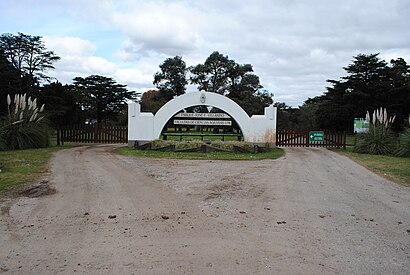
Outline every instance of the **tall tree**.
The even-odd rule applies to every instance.
[[[20,79],[28,78],[29,87],[25,87],[21,81],[20,84],[20,92],[32,92],[39,83],[44,80],[49,80],[49,77],[44,73],[50,69],[54,69],[53,63],[61,59],[52,51],[48,51],[46,48],[41,36],[34,36],[18,33],[17,35],[9,34],[2,34],[0,37],[0,48],[4,55],[14,68],[18,70],[20,74]],[[28,91],[24,90],[28,88]]]
[[[160,91],[158,90],[150,90],[143,93],[143,94],[140,101],[141,107],[141,111],[146,112],[151,112],[155,114],[168,100],[162,96]]]
[[[126,90],[126,85],[116,83],[116,81],[111,78],[97,75],[92,75],[85,78],[79,77],[74,78],[74,82],[71,88],[73,92],[77,93],[79,97],[79,103],[82,109],[86,114],[88,118],[95,118],[99,122],[110,120],[116,120],[117,116],[123,111],[127,103],[126,101],[135,99],[135,92]]]
[[[159,66],[162,71],[155,73],[154,78],[153,84],[158,88],[163,97],[169,100],[173,98],[173,96],[177,96],[185,93],[187,82],[186,76],[187,72],[186,64],[179,55],[172,58],[168,58]]]
[[[78,98],[77,94],[71,91],[69,85],[63,85],[59,82],[54,82],[52,83],[43,85],[40,89],[38,97],[40,104],[45,104],[45,110],[49,121],[52,122],[53,126],[60,126],[72,124],[77,124],[84,120],[86,117],[81,117],[82,113],[79,105],[77,102]]]
[[[19,87],[20,75],[17,69],[14,68],[4,55],[2,50],[0,48],[0,117],[7,114],[7,103],[6,99],[8,94],[12,97],[19,92],[18,87]]]
[[[348,75],[338,80],[327,80],[332,85],[327,90],[324,95],[317,98],[314,102],[317,106],[317,121],[320,127],[325,128],[352,131],[353,127],[353,118],[358,117],[364,117],[367,110],[371,111],[377,108],[386,107],[389,114],[397,116],[394,126],[398,130],[403,119],[407,118],[410,112],[410,76],[409,67],[403,59],[391,60],[390,65],[385,61],[380,59],[377,53],[368,55],[360,54],[353,58],[353,63],[344,68]]]
[[[272,94],[266,91],[260,91],[264,87],[260,84],[259,77],[253,73],[253,69],[251,64],[239,64],[220,53],[215,51],[208,57],[204,63],[191,67],[191,84],[198,84],[198,89],[209,92],[213,92],[225,95],[233,100],[237,103],[250,115],[263,113],[265,107],[272,104]]]
[[[221,94],[227,94],[228,73],[228,69],[232,64],[233,61],[229,60],[228,56],[225,56],[217,51],[214,51],[206,60],[204,64],[199,64],[190,68],[191,73],[191,77],[190,79],[192,84],[198,84],[198,90],[202,91],[213,92]]]

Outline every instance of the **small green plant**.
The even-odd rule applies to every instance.
[[[7,97],[8,111],[8,115],[0,128],[0,150],[11,150],[48,147],[49,142],[49,136],[47,124],[45,122],[42,113],[44,109],[44,103],[39,109],[36,99],[26,98],[26,94],[22,95],[15,94],[13,103],[9,94]]]
[[[410,157],[410,117],[409,115],[408,122],[409,126],[404,130],[404,132],[400,134],[399,138],[399,142],[397,150],[396,149],[395,154],[396,156],[405,157]]]
[[[176,150],[185,149],[199,147],[202,145],[207,144],[213,147],[218,148],[224,150],[232,151],[234,146],[240,147],[253,153],[254,148],[253,144],[248,142],[230,141],[220,141],[218,140],[214,141],[210,141],[207,143],[203,141],[195,139],[196,140],[187,140],[182,142],[174,140],[156,140],[152,142],[152,147],[155,148],[163,147],[171,145],[174,145]]]
[[[380,108],[373,112],[371,117],[368,111],[366,115],[366,120],[369,124],[369,128],[368,132],[359,134],[355,145],[353,151],[359,153],[363,153],[381,155],[385,155],[392,154],[394,150],[395,139],[390,130],[390,125],[395,121],[395,116],[391,117],[388,117],[386,109]]]

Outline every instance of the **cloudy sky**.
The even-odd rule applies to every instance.
[[[302,104],[307,98],[321,95],[326,88],[326,79],[338,79],[345,74],[343,68],[352,62],[353,55],[379,53],[384,60],[401,57],[410,63],[410,0],[310,0],[301,1],[291,0],[197,0],[146,1],[132,0],[16,0],[0,2],[0,33],[22,33],[42,36],[48,49],[53,51],[62,58],[56,65],[56,70],[48,73],[63,83],[71,83],[72,77],[96,74],[112,77],[119,83],[127,84],[130,89],[142,92],[152,88],[153,74],[159,70],[159,66],[167,57],[182,56],[188,66],[203,63],[210,54],[216,50],[241,64],[248,63],[252,64],[264,87],[274,94],[274,101],[284,102],[295,107]]]

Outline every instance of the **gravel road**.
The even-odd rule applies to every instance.
[[[410,189],[390,182],[368,171],[345,157],[325,149],[305,148],[286,149],[286,155],[278,160],[240,161],[176,160],[131,158],[114,154],[114,145],[92,145],[60,150],[51,160],[48,180],[56,190],[55,194],[34,198],[23,197],[1,200],[0,229],[0,273],[15,274],[168,274],[410,274]]]

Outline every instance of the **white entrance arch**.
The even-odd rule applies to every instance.
[[[140,103],[132,102],[128,104],[128,139],[130,147],[137,142],[151,141],[160,138],[161,132],[167,122],[177,113],[183,109],[194,106],[201,105],[206,105],[215,107],[222,110],[228,114],[236,121],[242,132],[245,141],[256,143],[275,143],[276,131],[276,107],[270,106],[265,108],[264,115],[254,115],[250,118],[243,109],[234,101],[222,95],[216,93],[202,92],[192,92],[174,98],[159,109],[155,116],[151,113],[140,112]]]

